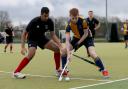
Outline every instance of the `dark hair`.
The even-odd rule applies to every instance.
[[[70,15],[77,16],[79,14],[79,10],[77,8],[73,8],[69,11],[70,13]]]
[[[48,14],[49,12],[49,8],[47,7],[42,7],[41,11],[41,15],[45,13]]]

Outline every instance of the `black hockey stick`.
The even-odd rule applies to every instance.
[[[72,55],[84,61],[86,61],[86,62],[96,66],[96,64],[94,62],[90,61],[89,60],[84,58],[74,54]]]

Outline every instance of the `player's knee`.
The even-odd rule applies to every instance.
[[[32,59],[35,55],[35,53],[28,53],[28,55],[26,56],[29,60],[33,60]]]
[[[62,56],[67,56],[67,52],[66,48],[62,50],[61,53]]]
[[[90,56],[95,59],[97,56],[96,52],[92,51],[88,53],[90,54]]]
[[[32,61],[33,56],[28,56],[30,55],[26,56],[30,62],[31,59]]]

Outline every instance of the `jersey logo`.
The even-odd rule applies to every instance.
[[[39,25],[37,25],[37,28],[39,28]]]

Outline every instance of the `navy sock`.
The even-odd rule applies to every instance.
[[[95,64],[100,68],[99,71],[100,71],[104,70],[104,66],[102,62],[99,57],[96,57],[95,60]]]
[[[67,56],[63,56],[61,57],[62,59],[62,70],[67,62]]]
[[[125,44],[125,48],[127,48],[128,46],[127,44]]]

